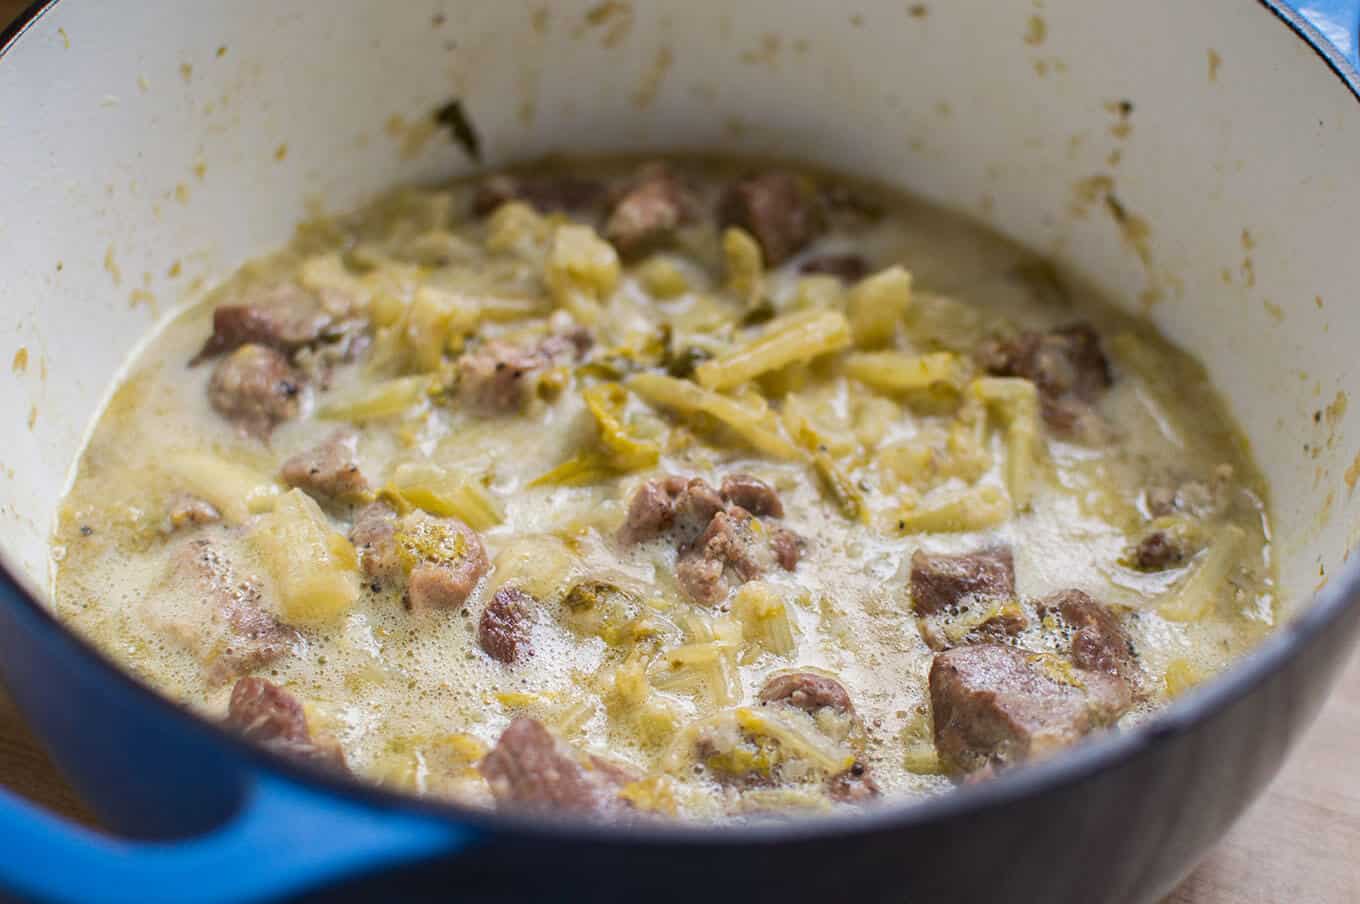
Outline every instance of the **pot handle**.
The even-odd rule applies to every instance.
[[[1360,49],[1357,45],[1360,28],[1360,0],[1268,0],[1297,27],[1302,19],[1317,34],[1309,34],[1305,29],[1300,29],[1311,43],[1325,54],[1329,48],[1318,44],[1319,37],[1353,67],[1360,68]]]
[[[239,808],[225,823],[204,834],[182,840],[144,841],[119,839],[72,825],[0,788],[0,895],[50,904],[95,901],[152,904],[159,902],[248,902],[283,897],[372,869],[460,851],[478,840],[475,830],[441,819],[350,801],[270,775],[259,775],[247,784]]]

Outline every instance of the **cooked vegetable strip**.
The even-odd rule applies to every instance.
[[[856,345],[862,348],[875,348],[891,345],[896,335],[897,330],[911,304],[912,279],[910,274],[900,266],[894,266],[864,278],[851,289],[848,298],[848,311]]]
[[[572,296],[579,293],[597,301],[607,297],[616,286],[620,273],[619,258],[612,245],[600,238],[590,227],[582,225],[563,225],[555,231],[545,270],[545,279],[559,305],[565,305]]]
[[[776,418],[769,412],[755,413],[747,406],[733,399],[705,389],[688,381],[650,373],[635,375],[627,381],[627,386],[643,398],[654,404],[670,408],[682,414],[705,414],[719,421],[755,449],[778,459],[795,460],[802,457],[802,452],[780,434]]]
[[[847,375],[877,390],[894,393],[924,390],[941,384],[954,388],[960,387],[966,372],[962,361],[954,354],[947,352],[912,355],[896,352],[864,352],[848,355],[844,363]]]
[[[398,466],[392,476],[388,489],[408,503],[434,515],[457,517],[476,530],[485,530],[503,522],[505,516],[502,505],[479,480],[429,463],[406,462]]]
[[[414,370],[426,373],[435,371],[440,365],[447,350],[452,346],[461,347],[463,340],[475,330],[478,320],[478,309],[457,295],[425,287],[417,291],[403,324],[402,332]]]
[[[362,305],[367,303],[372,290],[366,281],[350,273],[338,253],[328,253],[309,258],[302,263],[299,269],[299,284],[312,292],[321,293],[332,289]]]
[[[740,228],[731,227],[723,232],[722,243],[725,260],[727,289],[752,308],[762,300],[764,285],[764,270],[763,257],[759,246],[751,235]]]
[[[904,508],[897,513],[895,525],[900,533],[946,532],[967,532],[983,530],[996,526],[1010,517],[1011,510],[1007,494],[997,487],[989,485],[978,485],[965,490],[948,493],[939,499]]]
[[[600,440],[607,458],[614,467],[622,472],[646,468],[656,464],[660,453],[659,446],[653,441],[638,436],[635,429],[624,422],[624,412],[627,402],[627,391],[621,384],[609,382],[594,385],[582,391],[582,396],[597,425]]]
[[[811,460],[815,471],[822,485],[837,505],[842,515],[852,521],[867,522],[868,512],[863,492],[828,453],[819,451],[812,454]]]
[[[718,390],[728,389],[745,383],[756,377],[796,362],[805,362],[850,345],[849,325],[844,316],[836,311],[823,310],[787,316],[771,322],[760,336],[713,360],[702,363],[695,370],[697,381],[707,389]]]
[[[772,708],[758,710],[747,708],[738,708],[735,713],[737,721],[742,729],[752,734],[767,736],[779,742],[785,754],[805,758],[819,768],[833,774],[846,770],[854,764],[854,756],[839,748],[818,733],[804,729],[789,718],[776,713]]]
[[[280,491],[279,485],[272,479],[244,465],[227,460],[211,453],[197,452],[180,452],[172,455],[165,461],[165,467],[176,488],[206,501],[217,509],[229,525],[240,525],[252,514],[267,511],[273,504]]]
[[[625,410],[628,400],[627,391],[620,383],[606,382],[593,385],[582,391],[582,397],[595,421],[600,448],[584,450],[533,480],[531,486],[561,485],[566,486],[584,486],[655,465],[660,455],[660,447],[656,441],[640,436],[636,427],[625,422]]]
[[[733,605],[733,612],[742,624],[744,639],[774,653],[784,656],[791,656],[797,649],[791,621],[786,604],[772,587],[764,582],[754,581],[745,584],[738,590]]]
[[[349,541],[333,529],[315,501],[300,490],[294,489],[281,497],[273,510],[250,536],[270,572],[278,592],[279,614],[286,623],[300,625],[318,625],[332,622],[349,611],[359,594],[355,552]]]
[[[1239,560],[1247,535],[1238,525],[1225,524],[1214,534],[1191,575],[1158,604],[1158,612],[1171,621],[1188,622],[1201,620],[1213,611],[1223,597],[1233,592],[1227,580]]]
[[[476,308],[479,319],[484,322],[495,323],[504,323],[545,316],[552,311],[540,299],[493,296],[476,298]]]
[[[608,455],[598,451],[589,451],[575,455],[548,471],[532,479],[529,483],[529,487],[554,486],[585,486],[604,482],[619,475]]]
[[[974,396],[983,401],[997,414],[1006,430],[1007,457],[1006,468],[1007,483],[1013,504],[1017,510],[1027,510],[1031,503],[1039,442],[1039,398],[1037,389],[1031,381],[1016,378],[987,378],[975,379],[969,386]]]
[[[408,376],[377,383],[343,398],[335,399],[324,405],[317,412],[320,418],[363,422],[400,414],[426,398],[430,385],[430,378],[423,376]]]
[[[903,747],[903,756],[905,768],[915,774],[934,775],[943,771],[934,742],[929,709],[922,709],[914,714],[902,729],[900,737]]]

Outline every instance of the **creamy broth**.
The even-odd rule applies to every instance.
[[[337,746],[356,775],[396,788],[488,807],[496,804],[480,763],[515,716],[533,717],[565,744],[632,770],[618,782],[624,810],[707,820],[865,804],[878,795],[829,791],[849,765],[887,798],[924,795],[1052,751],[1036,735],[1020,750],[947,750],[928,678],[935,658],[979,643],[1025,650],[1071,694],[1095,694],[1090,674],[1110,672],[1127,698],[1095,720],[1127,726],[1244,654],[1273,626],[1277,606],[1264,485],[1232,420],[1194,359],[1020,247],[943,209],[816,172],[788,180],[813,225],[763,220],[767,208],[730,187],[765,166],[679,159],[665,172],[626,161],[554,164],[487,181],[399,191],[352,215],[306,223],[288,249],[249,264],[208,299],[174,319],[138,356],[97,422],[63,506],[55,541],[58,615],[152,687],[214,719],[224,716],[236,679],[253,673],[301,700],[309,734]],[[220,305],[247,304],[284,285],[322,311],[322,337],[279,344],[290,387],[271,414],[210,404],[214,376],[239,350],[199,356]],[[670,525],[633,540],[625,526],[642,484],[676,474],[719,487],[731,475],[750,474],[776,491],[783,515],[735,513],[756,565],[722,558],[702,589],[679,559],[701,555],[703,542]],[[475,531],[490,564],[463,601],[442,583],[430,606],[412,585],[411,562],[377,575],[350,526],[376,498],[398,516],[462,517]],[[1014,592],[980,590],[941,614],[913,596],[913,553],[969,553],[1007,547],[1013,556]],[[283,465],[349,424],[365,489],[315,500],[284,485]],[[1072,614],[1042,600],[1075,587],[1128,634],[1119,664],[1103,671],[1083,659]],[[812,671],[843,685],[854,711],[759,698],[772,675]],[[495,659],[479,629],[494,595],[515,587],[513,651]],[[242,658],[239,621],[219,610],[223,594],[280,628],[270,652]],[[471,356],[519,348],[524,374],[503,388],[474,367]],[[1092,338],[1108,372],[1052,358]],[[765,548],[786,530],[798,539],[795,568],[774,561]],[[227,586],[204,589],[203,549],[227,564]],[[1095,330],[1041,346],[1035,336],[1080,321]],[[648,233],[616,208],[635,201]]]

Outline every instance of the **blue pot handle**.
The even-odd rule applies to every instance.
[[[205,834],[182,840],[159,842],[122,840],[86,830],[38,809],[0,789],[0,895],[55,904],[96,901],[135,904],[162,902],[246,902],[274,899],[378,868],[461,851],[477,839],[476,831],[445,820],[352,801],[272,775],[259,775],[248,783],[240,807],[223,825]]]
[[[1290,11],[1314,29],[1319,37],[1325,40],[1336,53],[1353,67],[1360,68],[1360,59],[1358,59],[1357,34],[1360,30],[1360,0],[1270,0],[1279,9]],[[1317,46],[1313,35],[1304,35]],[[1325,53],[1327,48],[1319,46]]]

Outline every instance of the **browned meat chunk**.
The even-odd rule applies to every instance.
[[[578,211],[592,207],[603,199],[605,192],[604,187],[599,181],[569,176],[521,177],[499,174],[487,178],[479,186],[473,201],[473,213],[477,216],[486,216],[504,203],[514,200],[528,203],[540,212]]]
[[[782,505],[772,487],[744,474],[726,477],[721,493],[700,478],[688,479],[674,475],[647,481],[635,492],[618,539],[626,545],[670,535],[680,551],[676,572],[678,583],[693,600],[709,604],[722,601],[729,588],[729,573],[742,583],[758,577],[776,563],[787,570],[794,570],[802,553],[802,540],[788,529],[755,524],[754,516],[738,499],[770,515],[782,514]]]
[[[1101,672],[1078,670],[1062,659],[1002,645],[982,644],[955,648],[936,655],[928,676],[936,747],[942,764],[952,773],[964,774],[988,767],[1001,768],[1050,754],[1073,743],[1091,731],[1112,723],[1130,706],[1130,693],[1124,681]]]
[[[825,706],[846,714],[853,714],[854,708],[849,694],[841,683],[833,678],[810,672],[794,672],[774,676],[768,680],[757,697],[763,703],[783,702],[809,713],[814,713]]]
[[[358,555],[360,567],[365,575],[381,580],[393,579],[401,573],[401,566],[395,539],[397,515],[385,502],[374,502],[360,510],[356,515],[349,537]]]
[[[775,527],[770,530],[770,543],[777,562],[785,571],[795,571],[801,557],[804,545],[803,539],[794,532],[782,527]]]
[[[490,568],[485,549],[476,532],[456,518],[437,518],[417,510],[399,518],[385,502],[375,502],[359,510],[350,533],[363,573],[376,581],[396,581],[406,576],[406,603],[414,613],[460,608]]]
[[[793,174],[780,170],[771,170],[736,181],[727,188],[719,205],[718,216],[722,226],[737,226],[749,232],[761,246],[766,266],[777,266],[806,246],[824,231],[825,225],[821,209],[816,199]]]
[[[1028,332],[1006,341],[990,340],[978,352],[979,363],[992,374],[1025,378],[1035,383],[1040,393],[1043,416],[1050,427],[1061,434],[1072,435],[1081,432],[1094,415],[1090,407],[1113,382],[1109,364],[1102,350],[1099,336],[1090,324],[1078,323],[1044,333]]]
[[[594,340],[589,330],[576,325],[563,332],[552,335],[543,340],[539,347],[539,352],[553,365],[584,358],[593,346]]]
[[[483,610],[478,627],[478,641],[483,650],[494,659],[507,664],[531,655],[533,651],[529,634],[529,629],[538,601],[531,595],[515,587],[504,587],[498,591]]]
[[[281,475],[284,482],[291,487],[300,487],[310,494],[325,500],[341,501],[353,498],[366,492],[370,486],[358,466],[357,455],[358,432],[347,427],[338,429],[319,445],[290,457],[282,466]]]
[[[463,559],[452,563],[422,563],[413,568],[408,578],[407,591],[407,601],[412,611],[418,613],[459,608],[474,591],[478,582],[488,568],[484,552],[480,557]]]
[[[241,432],[260,438],[266,438],[277,424],[297,416],[300,408],[299,396],[301,389],[301,379],[281,353],[263,346],[251,344],[242,346],[218,364],[211,377],[208,388],[209,401],[214,409],[234,423]]]
[[[672,531],[678,544],[682,547],[690,545],[709,527],[715,516],[724,510],[726,506],[720,493],[702,479],[695,478],[688,481],[675,496]]]
[[[1007,640],[1027,627],[1028,619],[1016,601],[1013,557],[1009,547],[995,547],[972,553],[953,555],[934,555],[918,550],[912,557],[910,579],[913,609],[918,618],[918,627],[928,646],[938,651],[960,644]]]
[[[693,601],[709,605],[721,602],[725,597],[729,589],[725,574],[725,568],[722,560],[701,555],[685,555],[676,564],[676,578],[681,588]]]
[[[232,690],[225,725],[241,734],[245,738],[281,755],[338,770],[348,772],[342,748],[332,738],[314,739],[309,729],[302,705],[292,694],[264,679],[248,677],[238,681]]]
[[[624,257],[636,256],[655,247],[669,238],[677,228],[693,220],[697,203],[676,174],[666,164],[650,164],[642,167],[633,183],[614,204],[604,227],[604,235]]]
[[[495,747],[481,761],[478,768],[487,781],[499,807],[518,807],[545,812],[565,812],[596,815],[619,815],[630,807],[618,792],[635,777],[628,768],[591,756],[581,755],[556,738],[537,720],[518,716],[504,731]]]
[[[624,544],[642,542],[661,536],[674,528],[680,535],[682,544],[691,541],[705,529],[714,515],[725,507],[721,495],[700,478],[689,479],[672,475],[647,481],[635,492],[619,537]]]
[[[846,282],[856,282],[864,278],[868,272],[868,263],[861,255],[851,253],[817,255],[806,260],[799,266],[799,272],[806,274],[822,274],[834,276]]]
[[[484,414],[498,414],[518,411],[529,401],[533,387],[532,376],[541,370],[566,363],[581,356],[589,347],[589,335],[583,331],[575,331],[568,334],[550,337],[532,348],[525,348],[500,340],[491,340],[458,358],[458,396],[462,403]]]
[[[768,484],[747,474],[732,474],[724,478],[720,491],[722,498],[745,509],[752,514],[761,517],[783,517],[784,509],[777,492]]]
[[[215,523],[221,520],[221,515],[217,508],[207,501],[187,493],[177,493],[171,501],[168,514],[169,531]]]
[[[476,532],[456,518],[435,518],[417,510],[401,518],[396,529],[397,555],[408,575],[406,597],[411,610],[416,613],[460,608],[490,567],[485,550]]]
[[[833,800],[844,803],[861,804],[878,798],[883,794],[865,763],[856,761],[849,769],[832,777],[827,784],[827,793]]]
[[[919,615],[931,615],[975,603],[1015,599],[1015,579],[1012,553],[1008,547],[995,547],[972,553],[956,555],[930,554],[918,549],[912,556],[910,580],[913,610]]]
[[[1129,558],[1134,567],[1146,571],[1156,571],[1165,570],[1182,564],[1188,557],[1188,551],[1183,542],[1172,533],[1164,530],[1154,530],[1146,535],[1135,545]]]
[[[191,364],[251,344],[262,345],[287,354],[321,341],[338,314],[347,313],[351,305],[348,299],[330,291],[319,298],[293,284],[283,284],[254,292],[240,303],[219,305],[213,313],[213,332]]]
[[[707,528],[695,543],[683,553],[677,563],[676,576],[681,587],[695,602],[710,605],[723,601],[729,589],[728,572],[733,573],[739,582],[754,580],[766,571],[773,560],[773,553],[767,541],[762,541],[753,528],[753,517],[742,509],[734,507],[728,511],[721,511],[714,515]]]
[[[1132,641],[1112,608],[1099,602],[1080,590],[1070,589],[1053,594],[1039,601],[1036,606],[1040,614],[1056,616],[1071,633],[1071,656],[1074,663],[1081,668],[1101,672],[1133,683],[1137,675],[1136,658]]]
[[[255,579],[239,575],[233,564],[213,541],[203,536],[194,536],[172,553],[169,567],[164,579],[165,587],[177,590],[192,588],[202,599],[206,617],[185,623],[177,620],[165,620],[164,627],[204,664],[210,685],[218,686],[279,659],[301,642],[300,634],[282,623],[265,609],[261,587]]]
[[[643,483],[633,495],[624,523],[619,532],[619,541],[625,544],[644,542],[660,536],[669,529],[674,520],[674,497],[678,491],[672,492],[667,478],[650,480]]]
[[[528,400],[531,388],[530,381],[525,378],[540,368],[543,363],[536,350],[527,350],[499,340],[493,340],[458,358],[458,387],[459,398],[464,404],[484,413],[498,413],[518,411]]]
[[[681,544],[686,545],[694,540],[708,525],[715,514],[726,509],[729,503],[757,516],[783,517],[783,506],[776,492],[766,483],[748,475],[736,474],[725,478],[719,491],[700,478],[687,479],[676,476],[649,480],[636,490],[619,538],[626,543],[641,542],[654,538],[674,529]]]

